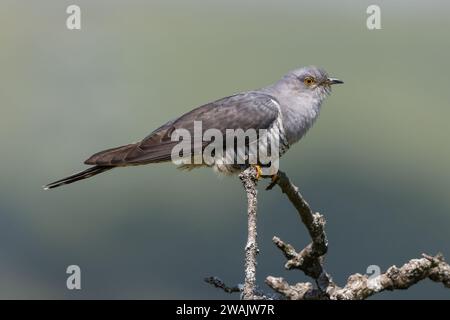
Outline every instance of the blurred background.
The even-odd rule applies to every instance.
[[[0,298],[55,298],[59,299],[94,298],[154,299],[171,298],[235,298],[202,282],[205,276],[217,275],[230,285],[243,281],[243,250],[246,239],[246,199],[238,178],[218,178],[210,169],[182,173],[169,163],[110,171],[93,179],[45,192],[40,186],[85,168],[82,161],[99,150],[139,140],[162,123],[201,104],[238,92],[261,87],[278,80],[286,71],[309,64],[321,65],[332,75],[345,81],[324,104],[320,119],[310,133],[281,160],[281,167],[292,178],[315,210],[325,214],[330,245],[325,267],[342,286],[351,273],[365,273],[368,265],[379,265],[382,271],[392,264],[400,265],[424,252],[431,254],[441,252],[450,260],[450,127],[449,52],[450,5],[444,1],[376,1],[381,8],[382,30],[369,31],[366,27],[366,8],[374,1],[209,1],[205,0],[173,1],[22,1],[2,0],[0,4],[0,140],[2,165],[0,171]],[[309,280],[297,271],[284,271],[285,259],[270,241],[275,234],[301,250],[310,240],[293,207],[278,190],[263,191],[266,181],[261,183],[259,198],[259,284],[268,290],[263,281],[267,275],[282,276],[293,282]],[[442,285],[426,280],[406,291],[386,292],[373,298],[399,298],[448,299],[450,294]],[[66,28],[66,7],[72,3],[81,6],[82,29],[71,31]],[[72,264],[81,266],[83,290],[66,289],[66,267]]]

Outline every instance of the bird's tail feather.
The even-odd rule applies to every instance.
[[[81,180],[91,177],[114,168],[113,166],[96,166],[89,168],[86,170],[76,173],[72,175],[56,181],[43,186],[44,189],[47,190],[58,187],[63,185],[72,183]]]

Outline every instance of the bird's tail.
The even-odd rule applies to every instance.
[[[56,181],[43,186],[44,189],[47,190],[58,187],[63,185],[72,183],[81,180],[91,177],[114,168],[113,166],[96,166],[89,168],[86,170],[76,173],[72,175]]]

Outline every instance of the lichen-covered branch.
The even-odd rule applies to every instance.
[[[434,256],[425,255],[420,259],[413,259],[399,268],[392,266],[383,274],[374,277],[358,274],[351,275],[343,288],[337,286],[323,269],[323,257],[327,251],[327,238],[324,230],[325,220],[322,215],[313,212],[296,187],[283,172],[279,171],[277,179],[267,189],[272,189],[275,183],[281,188],[282,192],[286,194],[297,210],[312,239],[311,243],[298,253],[292,245],[287,244],[277,237],[273,237],[273,242],[283,253],[287,260],[285,267],[289,269],[299,269],[316,281],[317,288],[309,282],[290,285],[284,279],[270,276],[266,278],[266,283],[273,289],[288,299],[298,300],[311,299],[356,300],[365,299],[375,294],[386,290],[405,289],[426,278],[430,279],[436,282],[441,282],[450,289],[450,266],[446,263],[441,255]]]
[[[372,277],[365,275],[357,274],[351,275],[348,279],[347,284],[342,288],[335,285],[331,285],[324,291],[315,289],[311,283],[298,283],[294,285],[289,284],[282,278],[268,276],[266,282],[270,287],[288,299],[293,300],[311,300],[315,299],[328,300],[363,300],[377,293],[387,290],[387,291],[406,289],[420,281],[428,278],[436,282],[440,282],[450,289],[450,265],[446,263],[441,255],[434,256],[430,256],[423,254],[423,258],[411,260],[399,268],[395,266],[390,267],[385,273]]]
[[[423,254],[423,258],[417,259],[413,259],[406,263],[401,267],[392,266],[383,274],[373,277],[368,277],[367,275],[355,274],[350,276],[344,288],[334,288],[334,290],[330,290],[329,294],[331,299],[359,300],[365,299],[379,292],[389,290],[406,289],[420,281],[429,278],[434,281],[443,283],[446,287],[450,288],[450,266],[446,263],[441,255],[431,256]]]
[[[446,263],[442,255],[430,256],[424,254],[422,258],[411,260],[401,267],[391,266],[385,273],[370,276],[359,274],[354,274],[349,277],[344,287],[340,287],[333,282],[331,277],[324,269],[324,257],[328,249],[328,243],[324,227],[325,219],[321,214],[315,213],[304,199],[296,186],[292,183],[284,172],[279,171],[276,177],[266,189],[270,190],[277,184],[295,207],[312,240],[304,249],[298,251],[291,245],[277,237],[273,237],[273,242],[282,252],[287,260],[285,265],[286,269],[299,269],[315,281],[291,285],[281,277],[268,276],[264,282],[278,294],[267,294],[256,289],[256,258],[258,251],[256,239],[257,171],[251,167],[239,174],[246,192],[248,201],[248,238],[245,250],[245,282],[243,286],[227,287],[220,279],[212,277],[205,280],[228,293],[241,292],[242,299],[278,299],[301,300],[358,300],[365,299],[377,293],[388,290],[406,289],[420,281],[426,279],[442,283],[445,287],[450,288],[450,265]]]
[[[242,292],[243,288],[243,286],[242,285],[238,285],[231,287],[226,285],[221,279],[217,277],[212,276],[204,279],[206,283],[208,283],[212,285],[217,288],[219,288],[228,293]]]
[[[307,229],[312,240],[313,241],[298,253],[289,244],[285,244],[282,240],[277,237],[272,238],[275,244],[284,254],[288,260],[285,266],[288,269],[300,269],[307,275],[315,279],[319,286],[319,289],[330,286],[331,279],[323,268],[323,257],[326,253],[328,249],[328,242],[324,228],[325,224],[325,219],[321,214],[313,212],[311,208],[299,191],[298,187],[293,184],[284,172],[278,171],[277,177],[274,181],[295,207],[303,223]],[[270,185],[267,189],[271,189],[274,185]]]
[[[242,182],[246,192],[248,205],[247,204],[248,222],[248,234],[247,243],[245,247],[245,275],[243,291],[243,300],[252,300],[256,298],[255,294],[256,282],[256,271],[257,261],[256,257],[258,253],[257,236],[257,183],[258,179],[257,174],[257,170],[253,167],[249,167],[240,174],[239,177]]]

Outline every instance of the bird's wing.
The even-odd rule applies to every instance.
[[[267,94],[259,92],[246,92],[227,97],[199,107],[174,120],[167,123],[154,131],[140,142],[124,146],[103,151],[92,156],[84,162],[88,164],[118,166],[135,165],[157,162],[162,162],[171,160],[171,154],[172,150],[180,141],[171,141],[171,134],[178,129],[184,129],[189,131],[193,137],[194,131],[194,121],[201,121],[202,125],[202,133],[206,130],[212,128],[220,130],[224,136],[226,129],[238,129],[247,130],[252,128],[256,130],[263,129],[269,129],[279,116],[280,111],[278,102],[275,98]]]

